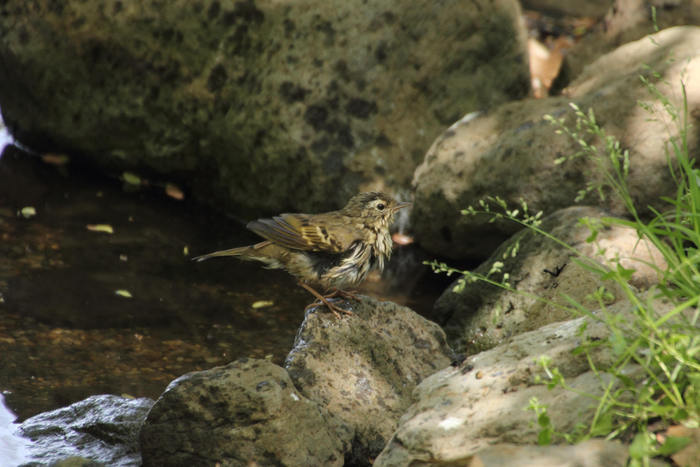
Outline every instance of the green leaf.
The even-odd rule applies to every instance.
[[[623,385],[623,386],[628,388],[633,387],[635,387],[637,383],[631,378],[621,373],[616,374],[616,376],[620,381]]]
[[[589,226],[590,229],[591,227],[590,235],[584,240],[588,243],[591,243],[595,241],[596,240],[599,233],[599,231],[597,230],[593,230],[592,227]]]
[[[675,412],[676,407],[669,405],[662,405],[652,402],[648,403],[648,409],[652,412],[658,416],[665,417]]]
[[[617,271],[619,275],[623,280],[628,281],[632,278],[633,274],[637,271],[634,269],[629,269],[625,268],[619,263],[617,263]]]
[[[613,334],[615,335],[610,336],[609,340],[610,340],[612,346],[612,350],[615,356],[619,356],[623,354],[627,348],[628,344],[626,340],[622,335],[618,334]]]
[[[606,411],[602,416],[598,418],[594,427],[592,427],[591,432],[592,436],[604,436],[610,433],[613,429],[613,420],[612,413]]]
[[[604,274],[601,275],[600,278],[602,281],[606,281],[613,280],[617,277],[615,271],[609,271]]]
[[[640,459],[648,455],[652,452],[650,439],[648,433],[644,432],[636,435],[629,447],[629,454],[631,458],[636,459]]]
[[[687,437],[676,437],[670,436],[666,438],[664,443],[659,447],[658,452],[660,455],[669,456],[679,451],[688,445],[691,441],[691,439]]]

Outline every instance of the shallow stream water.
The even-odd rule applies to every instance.
[[[137,187],[78,166],[31,155],[10,144],[0,158],[0,388],[10,409],[22,420],[37,413],[64,406],[94,394],[106,393],[157,398],[171,380],[185,373],[227,363],[239,357],[269,358],[280,365],[289,351],[311,297],[284,272],[261,269],[258,265],[228,258],[192,263],[191,256],[256,241],[256,236],[245,229],[242,222],[190,200],[178,200],[166,195],[161,183]],[[361,292],[407,305],[427,317],[446,280],[433,275],[420,261],[426,256],[413,246],[397,248],[385,276],[368,280]]]

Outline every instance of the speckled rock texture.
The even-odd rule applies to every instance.
[[[148,398],[130,399],[114,395],[94,395],[66,407],[39,414],[26,420],[19,425],[18,433],[32,441],[26,445],[25,453],[27,465],[104,465],[124,467],[141,465],[138,438],[141,425],[154,401]]]
[[[315,403],[302,396],[295,388],[284,369],[265,360],[242,359],[224,366],[187,374],[173,381],[156,402],[143,425],[140,438],[144,466],[215,465],[235,466],[264,465],[318,465],[341,466],[350,434]]]
[[[610,330],[600,322],[590,319],[583,334],[580,329],[587,317],[551,324],[517,336],[492,349],[467,358],[462,364],[449,367],[425,379],[415,390],[416,401],[401,419],[397,430],[374,464],[378,467],[417,465],[484,465],[467,463],[475,454],[495,456],[482,451],[492,445],[502,443],[536,445],[539,430],[534,412],[525,410],[533,396],[546,406],[553,425],[559,432],[569,432],[579,423],[587,423],[595,414],[597,402],[583,394],[602,394],[613,377],[604,371],[616,359],[609,346],[595,345],[590,350],[590,357],[600,371],[597,376],[590,368],[584,353],[574,354],[572,350],[590,340],[597,342],[607,338]],[[546,373],[536,362],[541,355],[551,358],[550,368],[558,368],[574,391],[560,388],[548,389],[546,385],[535,381],[538,375],[547,381]],[[597,463],[598,451],[593,450],[581,465],[601,466],[624,465],[616,462],[609,464]],[[642,376],[638,367],[631,365],[625,374],[633,381],[640,381]],[[615,306],[615,313],[630,313],[629,303],[625,302]],[[499,465],[522,465],[506,462]],[[613,382],[612,387],[617,388],[619,383]]]
[[[278,212],[287,208],[299,211],[338,207],[359,190],[382,188],[397,191],[408,188],[413,172],[429,145],[445,127],[465,113],[528,95],[529,89],[525,36],[517,0],[440,1],[424,0],[337,1],[315,0],[187,0],[161,1],[108,0],[99,2],[35,0],[6,0],[0,6],[0,105],[7,125],[21,142],[37,149],[81,154],[104,167],[185,180],[199,197],[218,201],[233,209]]]
[[[303,395],[316,402],[340,419],[353,434],[352,451],[345,456],[349,465],[369,465],[369,460],[379,453],[395,429],[399,418],[413,401],[411,392],[422,379],[449,365],[451,360],[451,351],[446,344],[444,332],[436,325],[407,308],[388,302],[382,302],[363,296],[361,302],[351,301],[353,316],[337,320],[324,311],[308,313],[285,365],[293,381]]]
[[[614,281],[601,281],[599,276],[577,263],[577,259],[591,259],[593,264],[616,268],[617,261],[626,269],[636,269],[629,282],[642,291],[658,283],[660,272],[668,268],[659,250],[651,243],[639,240],[636,230],[625,226],[603,224],[602,219],[608,216],[602,209],[591,207],[572,207],[557,211],[544,219],[540,228],[571,246],[571,250],[528,229],[524,229],[505,242],[475,272],[486,275],[492,269],[495,262],[502,262],[502,272],[510,275],[510,283],[518,292],[512,292],[480,282],[465,282],[463,287],[458,287],[459,280],[454,282],[435,303],[433,316],[445,329],[450,343],[456,351],[471,354],[494,347],[510,336],[536,329],[543,325],[572,318],[571,306],[566,296],[593,310],[598,303],[590,296],[601,286],[610,294],[606,303],[611,304],[625,298],[625,294]],[[579,223],[580,218],[588,218],[593,226],[597,225],[598,233],[593,240],[589,226]],[[499,281],[503,276],[496,272],[491,278]],[[509,254],[518,243],[517,256]],[[545,299],[547,303],[533,297]]]
[[[549,15],[556,17],[567,16],[571,16],[575,17],[586,16],[597,18],[603,17],[612,4],[611,0],[592,0],[584,2],[576,0],[522,0],[523,9],[545,12]]]
[[[464,459],[458,459],[451,465],[458,465],[466,467],[608,467],[623,467],[627,466],[629,448],[618,441],[607,441],[600,439],[590,439],[575,445],[559,445],[537,446],[521,445],[502,443],[490,446]],[[428,462],[421,465],[441,465],[438,463],[432,464]]]
[[[683,109],[681,79],[687,94],[689,123],[688,144],[690,154],[697,153],[699,140],[696,129],[700,123],[700,27],[687,26],[668,29],[641,40],[624,45],[594,62],[565,90],[567,96],[507,103],[490,112],[457,122],[436,140],[415,173],[414,184],[416,192],[412,219],[417,239],[424,248],[449,258],[483,259],[518,228],[515,223],[489,223],[485,216],[463,216],[459,212],[487,195],[502,197],[513,209],[524,199],[532,212],[543,210],[546,214],[575,204],[576,194],[590,181],[599,180],[589,159],[581,158],[559,165],[554,162],[558,158],[578,152],[579,148],[566,136],[555,134],[556,128],[542,118],[547,114],[573,122],[573,114],[568,104],[571,100],[585,111],[592,107],[598,122],[608,134],[617,138],[630,155],[629,183],[632,197],[643,215],[649,205],[660,207],[660,196],[674,196],[676,187],[668,170],[665,140],[678,134],[678,130],[641,82],[640,74],[649,78],[677,109]],[[598,203],[615,215],[627,214],[618,197],[608,196],[603,203],[593,194],[583,201],[587,204]],[[587,142],[604,150],[604,142],[587,135]],[[650,113],[639,105],[640,101],[649,103],[654,112]],[[655,79],[646,66],[660,73],[662,81]]]

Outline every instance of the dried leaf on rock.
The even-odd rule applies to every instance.
[[[46,153],[41,156],[42,161],[48,164],[58,166],[62,166],[68,163],[70,159],[68,156],[64,154]]]
[[[172,198],[179,200],[183,200],[185,196],[184,195],[183,191],[177,186],[176,185],[171,183],[167,183],[165,187],[165,189],[166,195]]]

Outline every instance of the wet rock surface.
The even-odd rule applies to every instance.
[[[142,166],[161,173],[176,174],[184,172],[200,197],[236,208],[259,212],[308,211],[339,207],[362,187],[405,189],[426,148],[445,126],[466,112],[527,95],[529,88],[524,30],[516,0],[462,2],[418,0],[367,2],[359,1],[191,1],[157,2],[111,1],[98,3],[37,1],[30,3],[12,0],[0,5],[0,62],[0,102],[7,125],[23,143],[46,150],[61,150],[84,155],[105,168]]]
[[[352,306],[353,315],[339,321],[321,310],[308,313],[298,333],[294,347],[287,358],[285,365],[294,383],[301,393],[335,415],[353,435],[352,450],[346,458],[351,465],[368,465],[370,459],[377,455],[393,432],[399,418],[411,403],[413,390],[422,379],[450,364],[452,353],[446,342],[444,333],[438,326],[405,307],[363,296],[361,302],[347,301],[343,306]]]
[[[124,467],[142,465],[138,441],[139,432],[144,419],[154,402],[149,398],[129,399],[112,395],[97,395],[63,408],[40,414],[25,421],[18,426],[18,433],[32,441],[27,447],[27,465],[53,465],[60,462],[66,463],[72,458],[75,465],[97,464]],[[82,458],[84,463],[77,463],[77,458]]]
[[[245,359],[233,362],[228,365],[185,375],[172,382],[153,407],[144,423],[140,438],[144,466],[179,465],[249,465],[253,462],[259,465],[343,465],[343,454],[351,436],[327,411],[298,392],[284,369],[265,360]]]

